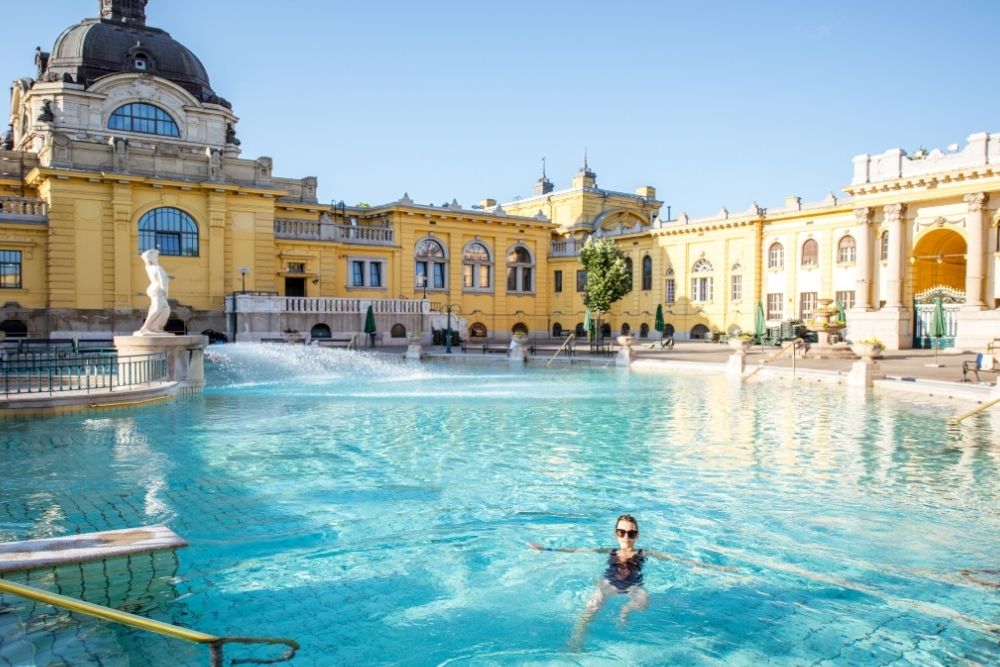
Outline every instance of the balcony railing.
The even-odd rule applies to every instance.
[[[0,196],[0,220],[16,222],[46,222],[48,213],[47,204],[44,200],[29,198]]]
[[[344,225],[321,221],[303,221],[284,219],[276,219],[274,223],[274,236],[280,239],[337,242],[348,244],[388,246],[394,245],[394,229],[390,227],[382,227],[355,225]]]
[[[341,314],[365,314],[368,306],[372,306],[374,314],[421,314],[430,313],[431,303],[422,299],[369,299],[347,298],[318,298],[245,295],[240,293],[226,297],[226,312],[233,312],[235,299],[235,308],[237,313],[318,313]]]
[[[586,240],[577,240],[573,239],[564,241],[551,241],[549,257],[577,257],[585,244]]]

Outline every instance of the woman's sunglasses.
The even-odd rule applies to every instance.
[[[626,537],[626,536],[630,539],[635,539],[638,535],[638,530],[632,530],[616,529],[616,533],[617,537],[622,538]]]

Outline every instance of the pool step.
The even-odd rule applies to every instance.
[[[0,544],[0,574],[5,573],[109,559],[122,556],[188,547],[187,542],[164,525],[137,528],[84,534],[49,539],[13,542]]]

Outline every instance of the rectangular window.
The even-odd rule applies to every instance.
[[[734,275],[731,279],[732,284],[731,287],[731,301],[742,301],[742,275]]]
[[[290,262],[288,265],[288,272],[300,274],[305,273],[305,263]]]
[[[783,311],[783,294],[767,294],[767,320],[782,320],[784,316]]]
[[[20,289],[22,286],[22,255],[20,251],[0,251],[0,289]]]
[[[532,269],[527,267],[522,268],[521,292],[532,292]]]
[[[563,282],[562,284],[563,275],[561,270],[554,271],[554,293],[561,293],[563,290]]]
[[[428,270],[427,262],[416,262],[415,287],[422,289],[430,286],[427,284],[428,275]]]
[[[354,261],[352,264],[352,286],[357,287],[364,287],[364,261]]]
[[[666,303],[674,303],[676,294],[676,286],[675,279],[671,278],[666,280]]]
[[[708,277],[701,278],[693,278],[692,283],[691,300],[694,302],[705,302],[712,301],[713,293],[713,279]]]
[[[479,265],[479,287],[486,289],[490,288],[490,267],[487,265]]]
[[[382,267],[381,263],[373,262],[369,264],[370,278],[369,287],[382,287]]]
[[[434,289],[445,289],[445,275],[444,271],[445,265],[440,263],[434,263]]]
[[[576,276],[576,291],[581,293],[584,292],[587,284],[587,272],[583,270],[578,270]]]
[[[835,295],[836,301],[843,304],[843,308],[846,310],[854,307],[855,301],[855,291],[838,291]]]
[[[807,320],[812,319],[812,313],[817,304],[817,293],[800,293],[800,319]]]
[[[474,287],[474,266],[470,264],[464,264],[463,267],[463,287],[470,288]]]

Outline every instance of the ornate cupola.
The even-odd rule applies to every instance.
[[[585,147],[583,155],[583,164],[580,170],[573,176],[573,188],[596,188],[596,174],[590,170],[587,160],[587,152]]]
[[[554,189],[552,182],[547,179],[545,167],[545,160],[543,157],[542,162],[542,171],[541,178],[537,181],[533,187],[533,196],[538,196],[551,193]]]
[[[145,8],[148,0],[101,0],[101,19],[139,26],[145,26],[146,22]]]

